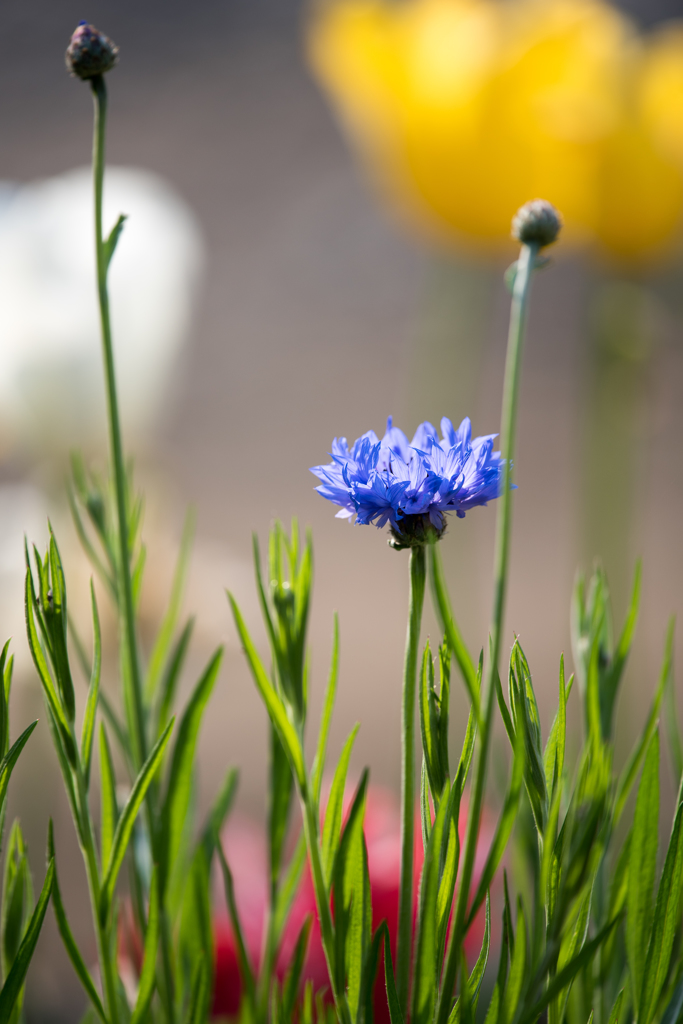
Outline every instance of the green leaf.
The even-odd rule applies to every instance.
[[[150,887],[150,898],[144,947],[144,956],[140,977],[137,997],[130,1024],[143,1024],[147,1020],[156,982],[156,962],[159,943],[160,929],[160,901],[158,871],[155,865],[152,872]]]
[[[619,777],[613,815],[615,825],[619,820],[647,750],[657,727],[660,707],[672,672],[674,639],[673,620],[671,620],[667,634],[664,656],[657,689],[653,701],[645,726],[636,745]]]
[[[579,953],[562,968],[549,982],[547,987],[541,996],[518,1020],[518,1024],[531,1024],[536,1021],[546,1008],[574,979],[581,970],[594,959],[595,955],[618,922],[619,918],[611,920],[591,941],[585,943]]]
[[[671,836],[657,894],[652,930],[642,982],[642,988],[638,1018],[639,1024],[649,1024],[656,1016],[657,1005],[667,977],[677,928],[680,918],[681,893],[683,886],[683,803],[679,803],[675,817]]]
[[[5,860],[2,895],[2,942],[1,947],[3,976],[7,976],[18,950],[29,915],[33,907],[33,895],[26,847],[18,820],[15,820],[10,831]]]
[[[474,664],[453,617],[443,572],[440,555],[436,544],[428,545],[429,572],[434,602],[442,631],[446,634],[449,648],[454,654],[475,712],[475,719],[480,720],[480,704],[479,685]]]
[[[10,641],[8,640],[5,644],[0,655],[0,757],[5,757],[9,747],[9,695],[13,663],[13,657],[7,658]]]
[[[25,613],[29,646],[33,660],[42,684],[46,700],[61,734],[65,752],[70,765],[75,767],[75,749],[69,726],[48,667],[36,629],[34,614],[36,599],[31,571],[27,567],[25,589]]]
[[[677,1024],[683,1007],[683,980],[680,980],[673,992],[661,1019],[661,1024]],[[623,989],[619,996],[623,996]],[[613,1024],[611,1018],[609,1024]]]
[[[326,885],[329,889],[334,864],[334,860],[338,850],[341,831],[343,803],[347,774],[352,750],[360,725],[356,724],[352,730],[344,746],[336,768],[328,799],[322,835],[322,863]]]
[[[404,1019],[397,992],[390,946],[389,934],[386,922],[382,923],[384,939],[384,951],[385,983],[391,1024],[404,1024]]]
[[[313,915],[309,914],[305,919],[299,933],[290,962],[289,968],[285,978],[282,993],[284,1017],[286,1021],[292,1021],[297,1000],[313,919]]]
[[[209,970],[208,966],[209,954],[203,952],[197,958],[192,986],[191,997],[185,1024],[205,1024],[206,1013],[205,1008],[209,1000],[210,993],[209,988]]]
[[[294,781],[289,760],[275,729],[271,724],[270,728],[271,754],[270,777],[268,789],[268,824],[270,863],[270,884],[277,884],[281,869],[283,852],[289,825],[294,785]]]
[[[117,246],[127,215],[121,213],[106,239],[102,242],[103,250],[105,269],[105,273],[108,269]]]
[[[99,915],[103,924],[107,919],[112,901],[118,873],[128,845],[136,818],[150,784],[160,765],[170,736],[174,721],[172,720],[158,741],[143,765],[135,782],[119,819],[113,839],[111,853],[107,861],[100,896]]]
[[[176,736],[171,762],[168,783],[161,814],[161,838],[159,866],[159,883],[162,903],[170,875],[177,862],[192,791],[193,777],[193,767],[198,736],[203,714],[212,692],[219,672],[224,649],[220,648],[213,655],[196,686],[180,721]]]
[[[5,757],[0,762],[0,808],[4,808],[4,804],[6,799],[10,778],[19,757],[30,736],[38,723],[37,719],[26,728],[12,746]]]
[[[334,961],[337,974],[336,981],[338,993],[346,990],[352,1018],[356,1018],[360,1001],[363,962],[371,940],[371,907],[367,857],[363,832],[363,822],[368,776],[367,769],[363,774],[352,803],[334,863],[333,874],[335,937],[336,944]]]
[[[358,1014],[356,1024],[373,1024],[374,1018],[374,989],[383,937],[383,929],[381,924],[376,930],[366,954],[363,966],[362,980]]]
[[[191,508],[186,516],[182,534],[179,552],[172,583],[169,604],[161,624],[150,658],[145,683],[145,695],[148,702],[152,700],[164,673],[165,667],[169,659],[173,637],[176,629],[186,581],[195,527],[195,515]]]
[[[157,725],[158,735],[165,728],[171,715],[181,674],[193,632],[195,621],[193,616],[187,622],[171,652],[163,678],[157,692],[159,699],[159,707]]]
[[[233,877],[220,842],[216,845],[221,866],[229,915],[237,948],[237,956],[248,1007],[253,1019],[255,1019],[256,1007],[256,988],[254,972],[252,967],[244,938],[235,898]]]
[[[339,669],[339,625],[338,614],[334,614],[333,641],[330,672],[326,689],[319,731],[317,748],[313,764],[311,778],[312,789],[316,803],[319,802],[323,774],[325,765],[327,744],[337,688]]]
[[[56,866],[52,820],[50,818],[48,834],[48,860],[54,864],[54,874],[52,890],[52,904],[58,929],[67,953],[77,975],[90,1001],[103,1024],[108,1024],[106,1015],[99,995],[74,938],[67,920],[59,886]]]
[[[521,898],[518,904],[517,927],[512,958],[504,998],[502,1019],[504,1024],[509,1024],[515,1018],[525,982],[525,974],[527,963],[527,939],[525,918]]]
[[[415,969],[413,985],[411,1021],[415,1024],[426,1024],[432,1019],[437,992],[440,963],[437,928],[437,905],[439,889],[439,873],[441,848],[452,805],[447,797],[451,794],[443,794],[425,854],[420,886],[420,895],[415,952]]]
[[[638,792],[631,838],[631,849],[629,863],[629,882],[627,900],[626,947],[633,989],[633,1000],[635,1007],[640,1005],[648,943],[653,913],[652,899],[657,857],[658,823],[660,797],[659,788],[659,735],[656,731],[649,745]]]
[[[525,764],[525,752],[523,730],[518,730],[511,776],[508,790],[496,829],[470,910],[467,920],[466,929],[470,926],[486,896],[508,841],[517,816],[517,811],[524,774]]]
[[[485,929],[480,953],[469,977],[468,984],[469,997],[475,1011],[484,974],[487,966],[490,949],[491,935],[491,916],[490,895],[487,891],[486,901],[485,922]]]
[[[100,623],[93,583],[91,579],[91,598],[93,622],[94,649],[91,676],[81,735],[81,759],[86,785],[86,790],[89,789],[93,740],[94,736],[96,715],[98,703],[101,671],[101,640]]]
[[[547,791],[551,798],[557,785],[561,784],[563,771],[566,739],[566,708],[567,696],[565,684],[564,655],[562,654],[560,659],[559,682],[559,708],[550,731],[544,754],[544,766]]]
[[[460,801],[460,792],[454,785],[448,796],[448,804],[441,848],[438,853],[440,876],[436,908],[437,936],[437,959],[442,960],[445,948],[447,928],[451,912],[459,861],[460,847],[458,824]]]
[[[230,602],[237,630],[251,670],[253,678],[260,693],[272,722],[278,732],[291,764],[300,787],[304,788],[306,784],[306,772],[301,743],[293,724],[288,717],[284,704],[272,685],[251,640],[238,607],[232,595],[228,593],[228,598]]]
[[[0,993],[0,1024],[8,1024],[17,1001],[20,995],[42,926],[52,888],[54,876],[54,861],[50,860],[42,890],[11,969]]]
[[[624,994],[624,989],[621,989],[618,994],[609,1017],[608,1024],[618,1024],[620,1012]],[[665,1024],[663,1020],[661,1024]],[[683,994],[683,987],[682,992]]]
[[[224,781],[211,809],[202,833],[202,843],[207,861],[210,861],[213,852],[219,840],[220,833],[231,809],[237,787],[239,775],[238,769],[232,767],[227,773]]]
[[[100,723],[100,784],[101,788],[100,811],[100,859],[103,866],[109,863],[114,836],[119,818],[119,811],[116,793],[116,785],[113,761],[104,723]]]

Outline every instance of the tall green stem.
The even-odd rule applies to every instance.
[[[538,248],[534,245],[523,245],[518,262],[513,291],[505,372],[501,429],[501,449],[504,460],[503,480],[497,515],[493,605],[491,629],[491,655],[485,676],[481,704],[483,715],[480,731],[480,740],[469,807],[465,844],[454,917],[437,1011],[436,1024],[446,1024],[450,1012],[463,938],[482,809],[492,728],[496,678],[498,670],[507,585],[512,513],[512,463],[515,447],[517,415],[525,323],[531,279]]]
[[[415,708],[417,665],[426,575],[426,561],[424,544],[411,548],[409,612],[404,667],[402,713],[401,794],[401,869],[396,970],[397,992],[405,1018],[407,1015],[412,955],[414,820],[415,733]]]
[[[118,601],[124,652],[123,674],[126,691],[126,708],[133,745],[135,766],[138,770],[146,758],[146,744],[140,673],[137,646],[130,560],[127,509],[127,487],[116,385],[107,281],[109,259],[102,233],[102,215],[107,103],[106,85],[102,74],[92,78],[94,110],[93,166],[97,281],[112,464],[113,468],[118,525]]]

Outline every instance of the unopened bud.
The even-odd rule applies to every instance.
[[[512,236],[523,244],[534,245],[541,247],[549,245],[555,241],[562,226],[562,217],[556,209],[550,202],[538,198],[523,205],[517,212],[512,221]]]
[[[115,66],[118,59],[119,49],[111,40],[92,25],[82,21],[72,35],[65,57],[67,68],[72,75],[83,80],[87,80],[105,73]]]

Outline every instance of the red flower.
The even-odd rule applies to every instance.
[[[386,918],[394,955],[397,929],[400,873],[400,824],[398,807],[393,793],[377,787],[370,787],[367,797],[364,828],[367,847],[373,914],[373,930]],[[223,835],[224,848],[234,876],[236,898],[246,944],[253,963],[257,969],[260,958],[267,905],[267,880],[266,843],[263,831],[248,820],[234,816]],[[305,980],[312,980],[316,991],[328,986],[327,970],[319,932],[311,875],[306,870],[284,934],[276,973],[281,979],[287,970],[300,929],[307,915],[312,914],[314,919],[303,976]],[[238,1013],[241,993],[241,984],[233,932],[224,912],[215,919],[216,960],[213,1016],[233,1016]],[[381,962],[374,993],[375,1024],[390,1024]],[[480,913],[467,936],[466,951],[473,959],[478,955],[483,935],[483,914]],[[480,875],[491,838],[490,826],[484,817],[475,866],[475,880]],[[415,864],[415,898],[423,857],[419,819],[416,823]],[[460,817],[461,838],[464,832],[468,804],[463,800]]]

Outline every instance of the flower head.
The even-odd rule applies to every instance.
[[[470,418],[465,418],[458,429],[445,416],[441,422],[441,440],[432,424],[426,421],[419,426],[411,442],[389,417],[385,434],[380,440],[372,430],[365,433],[349,448],[346,438],[335,438],[332,445],[332,462],[310,469],[322,481],[315,491],[341,507],[338,518],[355,518],[359,525],[391,526],[394,547],[411,546],[442,535],[446,527],[445,514],[453,512],[462,519],[468,510],[499,496],[504,465],[499,452],[493,450],[494,434],[472,439]]]
[[[71,74],[84,80],[90,79],[105,73],[114,67],[118,60],[119,48],[105,35],[92,25],[82,21],[73,33],[65,56],[67,68]]]

